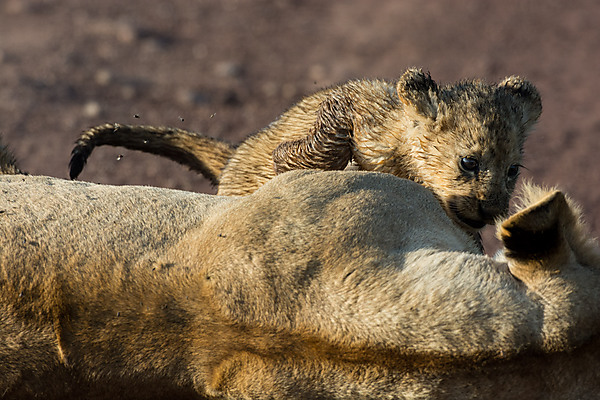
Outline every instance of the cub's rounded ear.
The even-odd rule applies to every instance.
[[[424,73],[421,69],[411,68],[402,75],[397,84],[397,90],[399,98],[405,106],[412,107],[420,114],[429,118],[435,119],[437,115],[437,94],[440,88],[432,79],[429,73]]]
[[[537,89],[533,84],[526,80],[517,76],[511,76],[506,78],[498,84],[498,88],[510,94],[522,104],[523,110],[522,122],[526,132],[527,128],[528,129],[537,121],[541,114],[542,110],[542,104],[541,97]]]

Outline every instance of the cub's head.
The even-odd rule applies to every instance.
[[[398,80],[397,91],[404,108],[403,115],[406,132],[411,148],[410,177],[431,189],[440,200],[448,215],[464,228],[475,232],[487,224],[493,224],[495,219],[505,213],[520,170],[524,143],[528,133],[541,114],[542,108],[540,95],[534,86],[524,79],[514,76],[508,77],[498,84],[487,84],[480,81],[466,81],[444,86],[437,85],[428,74],[416,69],[410,69]]]

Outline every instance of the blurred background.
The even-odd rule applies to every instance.
[[[165,125],[188,129],[236,143],[269,123],[298,99],[321,88],[353,78],[397,78],[409,66],[423,67],[440,84],[467,78],[481,78],[494,83],[513,73],[530,79],[542,93],[544,111],[527,144],[522,176],[543,184],[560,186],[581,203],[596,236],[600,229],[600,123],[600,3],[594,0],[551,1],[515,0],[472,1],[468,0],[426,2],[421,0],[349,1],[293,0],[270,1],[200,0],[114,0],[92,1],[70,0],[1,0],[0,5],[0,133],[20,161],[21,168],[31,173],[67,178],[67,166],[73,143],[84,129],[105,122]],[[208,181],[172,161],[119,148],[101,147],[94,152],[79,179],[98,183],[150,185],[214,193]]]

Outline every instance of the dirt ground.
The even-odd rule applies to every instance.
[[[320,88],[352,78],[375,77],[395,79],[409,66],[418,66],[430,71],[434,79],[441,83],[476,77],[495,82],[508,75],[521,75],[533,81],[542,93],[544,112],[526,147],[524,179],[562,187],[582,204],[595,234],[600,233],[600,171],[595,162],[600,156],[600,27],[600,3],[594,0],[559,1],[507,0],[478,1],[464,0],[427,2],[421,0],[349,1],[293,0],[270,1],[200,0],[107,0],[92,2],[76,0],[3,0],[0,4],[0,132],[28,172],[66,178],[69,155],[74,141],[83,129],[104,122],[135,123],[176,126],[237,142],[267,124],[302,96]],[[99,183],[152,185],[214,193],[207,180],[168,160],[115,148],[99,148],[92,156],[80,179]]]

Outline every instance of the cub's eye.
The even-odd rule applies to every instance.
[[[475,158],[469,157],[462,157],[460,161],[460,166],[463,171],[468,172],[475,172],[477,171],[479,167],[479,163],[478,162]]]
[[[516,164],[515,164],[513,165],[512,165],[508,168],[507,175],[509,179],[514,179],[519,175],[520,165]]]

